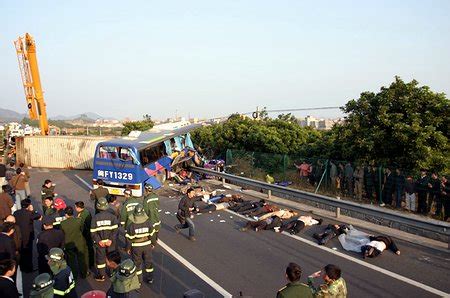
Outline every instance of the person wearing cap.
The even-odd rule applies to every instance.
[[[104,187],[104,182],[102,179],[98,179],[97,182],[97,188],[92,189],[90,192],[90,199],[94,201],[94,204],[95,214],[99,213],[100,211],[96,208],[98,199],[102,197],[106,197],[109,193],[108,189]]]
[[[41,219],[41,214],[34,210],[33,206],[30,199],[25,199],[21,201],[21,209],[14,212],[14,216],[16,220],[16,224],[20,227],[21,235],[21,242],[19,247],[18,247],[20,255],[20,267],[23,272],[33,272],[33,242],[35,238],[34,229],[34,221]]]
[[[128,219],[129,215],[133,212],[136,205],[144,203],[142,198],[133,197],[131,189],[127,188],[124,191],[125,201],[122,206],[120,213],[120,224],[125,228],[128,224]]]
[[[158,240],[158,235],[160,230],[161,222],[159,214],[159,200],[158,195],[157,195],[153,192],[153,188],[150,185],[146,184],[145,187],[145,194],[143,203],[144,209],[149,218],[149,219],[153,226],[155,230],[155,239]],[[154,246],[157,243],[153,243]]]
[[[64,232],[60,230],[54,229],[53,225],[54,219],[50,216],[44,216],[42,220],[43,226],[43,231],[38,234],[36,243],[38,255],[38,270],[40,274],[45,273],[52,273],[45,257],[49,252],[50,248],[64,248],[65,242],[65,237]]]
[[[129,223],[125,230],[126,246],[126,250],[131,256],[137,268],[137,273],[142,281],[143,270],[145,270],[146,276],[146,280],[149,284],[153,282],[153,271],[154,271],[152,263],[152,250],[156,242],[155,231],[142,205],[138,203],[133,212],[129,217]],[[143,269],[140,267],[143,262]]]
[[[59,248],[52,248],[46,257],[49,266],[53,274],[54,285],[53,286],[53,291],[54,297],[63,297],[74,298],[78,297],[75,287],[75,280],[72,273],[71,268],[67,265],[64,254],[63,250]]]
[[[55,198],[54,201],[53,208],[55,209],[55,213],[52,214],[53,219],[54,217],[54,222],[53,224],[54,228],[59,229],[60,227],[61,222],[65,220],[66,219],[65,212],[65,208],[67,207],[65,201],[61,198]]]
[[[44,215],[47,208],[44,202],[44,199],[48,197],[56,197],[57,195],[55,192],[55,185],[51,180],[47,179],[46,179],[43,184],[41,190],[41,198]]]
[[[75,203],[75,209],[77,213],[77,218],[81,219],[83,229],[82,233],[87,245],[89,258],[89,268],[93,266],[94,266],[94,254],[92,238],[90,233],[90,229],[92,220],[92,217],[90,213],[85,207],[84,202],[80,201],[79,201]]]
[[[122,261],[118,267],[113,272],[111,279],[111,286],[107,293],[107,297],[116,298],[137,298],[141,297],[139,290],[141,286],[137,273],[137,268],[134,263],[131,259],[127,259]]]
[[[34,280],[32,286],[31,292],[30,293],[30,297],[37,298],[52,298],[54,294],[54,287],[53,289],[54,282],[51,276],[47,273],[45,273],[38,275]]]
[[[87,277],[89,265],[88,266],[89,261],[88,250],[85,239],[82,234],[83,228],[83,224],[80,218],[74,217],[74,212],[73,207],[69,206],[65,208],[66,219],[61,222],[61,229],[64,233],[65,237],[65,244],[64,248],[67,258],[68,265],[72,268],[72,270],[75,280],[77,280],[79,276],[83,279]]]
[[[115,250],[115,244],[118,232],[118,221],[115,215],[110,211],[108,202],[107,202],[106,198],[98,198],[96,206],[99,211],[92,219],[90,231],[94,243],[95,255],[95,260],[97,272],[95,278],[98,281],[105,281],[106,256],[107,252]]]

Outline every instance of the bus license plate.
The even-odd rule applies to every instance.
[[[122,195],[122,193],[120,189],[110,189],[110,193],[114,195]]]

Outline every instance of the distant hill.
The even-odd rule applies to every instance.
[[[12,110],[0,108],[0,122],[15,122],[20,121],[28,114],[21,114],[16,112]]]
[[[50,117],[50,119],[55,120],[69,120],[88,119],[95,120],[99,119],[103,119],[106,117],[103,117],[95,113],[89,112],[84,113],[75,115],[69,116],[58,115],[53,117]]]

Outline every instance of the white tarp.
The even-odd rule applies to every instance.
[[[368,234],[363,232],[356,229],[352,226],[350,224],[348,232],[345,234],[341,234],[338,238],[343,248],[348,251],[352,251],[356,252],[361,253],[361,247],[368,244],[370,242]]]

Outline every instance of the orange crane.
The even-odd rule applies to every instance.
[[[14,42],[18,59],[21,76],[25,93],[30,120],[39,120],[41,135],[49,135],[49,127],[46,109],[46,104],[44,100],[36,54],[36,45],[34,39],[30,34],[26,33],[24,37],[20,37],[16,40]]]

